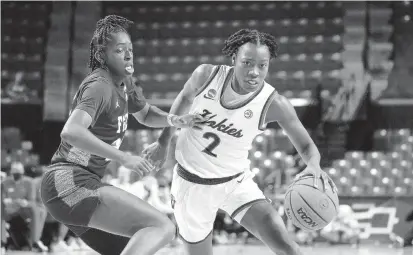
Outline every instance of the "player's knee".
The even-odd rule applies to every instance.
[[[271,211],[266,214],[262,219],[262,223],[261,234],[266,236],[267,244],[280,252],[280,254],[296,255],[300,254],[299,248],[297,244],[290,238],[286,230],[282,220],[279,215],[276,211]]]
[[[164,239],[167,241],[171,241],[176,237],[177,229],[174,223],[172,222],[167,218],[161,222],[159,227],[161,228],[164,236]]]

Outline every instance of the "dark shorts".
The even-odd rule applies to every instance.
[[[89,222],[95,210],[100,203],[98,188],[105,186],[109,186],[109,184],[102,183],[99,177],[95,174],[82,167],[68,163],[56,163],[48,167],[48,171],[44,175],[41,184],[41,198],[49,213],[58,221],[64,224],[78,236],[87,231]]]

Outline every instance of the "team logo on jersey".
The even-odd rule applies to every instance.
[[[227,123],[228,119],[226,118],[221,121],[213,119],[218,115],[216,114],[212,115],[213,113],[205,109],[204,109],[202,114],[201,114],[204,118],[206,117],[210,118],[204,124],[216,130],[234,137],[237,138],[243,137],[242,130],[243,129],[238,129],[234,127],[233,128],[234,123]]]
[[[119,102],[117,99],[116,103],[116,107],[114,108],[116,108],[120,107]]]
[[[206,93],[208,94],[204,94],[204,98],[209,99],[213,99],[216,95],[217,92],[215,91],[217,90],[211,89]]]
[[[252,111],[248,109],[248,111],[247,109],[244,113],[245,118],[249,119],[252,118],[253,114],[253,112]]]

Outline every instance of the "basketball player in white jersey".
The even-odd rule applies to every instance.
[[[277,121],[284,130],[308,166],[302,174],[314,174],[316,186],[320,176],[326,188],[335,188],[332,183],[328,186],[329,178],[320,168],[320,153],[297,116],[293,107],[286,98],[278,94],[274,88],[264,81],[268,71],[269,61],[277,56],[277,45],[273,36],[256,30],[242,29],[229,37],[222,52],[232,58],[232,66],[215,66],[207,64],[200,65],[193,73],[172,105],[170,119],[188,112],[200,114],[208,119],[202,128],[181,130],[178,136],[175,153],[177,164],[175,168],[171,191],[173,199],[174,212],[180,235],[185,242],[189,255],[212,255],[212,230],[217,210],[222,209],[268,246],[274,253],[286,255],[302,255],[297,244],[290,238],[282,220],[276,211],[253,180],[253,175],[249,169],[248,152],[253,139],[265,129],[267,123]],[[175,131],[170,128],[164,129],[159,139],[145,150],[146,157],[159,166],[164,161],[169,139]]]

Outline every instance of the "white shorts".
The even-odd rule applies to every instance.
[[[258,202],[267,201],[267,199],[254,181],[252,173],[245,173],[234,179],[225,183],[214,185],[205,185],[189,182],[179,176],[176,171],[175,166],[172,183],[171,192],[175,218],[178,226],[180,236],[188,243],[198,243],[204,240],[212,231],[218,209],[225,210],[235,221],[240,222],[245,213],[251,205]]]

